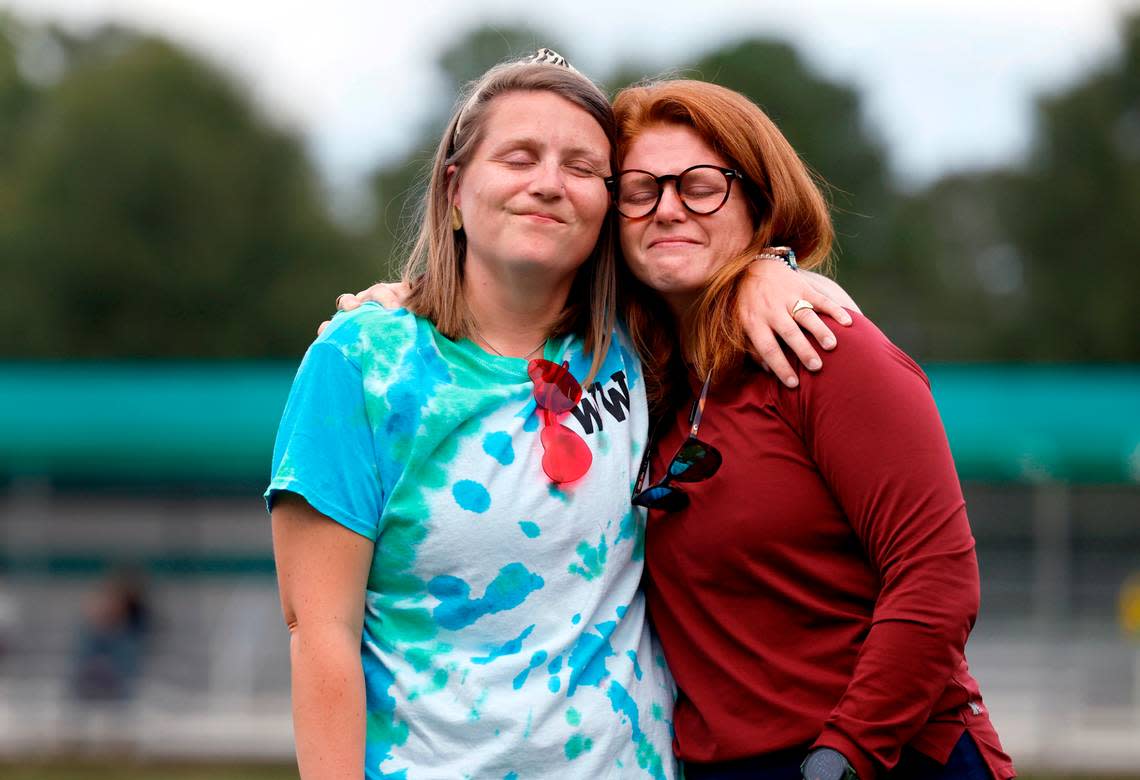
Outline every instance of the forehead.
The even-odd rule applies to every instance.
[[[587,148],[608,159],[610,151],[609,142],[602,127],[589,112],[567,99],[548,91],[517,91],[498,96],[491,101],[483,129],[483,145],[494,146],[517,140],[523,140],[545,146],[560,147],[573,146]]]
[[[645,170],[657,175],[676,173],[695,165],[708,164],[729,168],[728,161],[714,150],[696,131],[686,125],[674,124],[659,124],[650,126],[641,131],[626,148],[622,163],[623,169],[635,168]]]

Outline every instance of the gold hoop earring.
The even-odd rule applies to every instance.
[[[462,213],[456,205],[452,205],[451,210],[451,227],[453,231],[457,232],[462,229],[463,225]]]

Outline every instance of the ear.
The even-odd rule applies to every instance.
[[[445,174],[449,191],[452,192],[452,204],[461,208],[459,192],[459,170],[457,165],[451,164],[446,169]]]

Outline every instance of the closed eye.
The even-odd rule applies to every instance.
[[[633,204],[647,203],[653,200],[657,197],[657,190],[650,190],[649,189],[636,191],[623,191],[620,196],[621,201]]]
[[[601,177],[602,173],[598,166],[588,160],[575,159],[562,163],[567,170],[580,176],[596,176]]]
[[[537,156],[526,149],[516,149],[501,155],[497,158],[500,163],[513,168],[521,168],[533,165],[537,162]]]

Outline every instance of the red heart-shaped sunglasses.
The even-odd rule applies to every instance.
[[[540,436],[544,451],[542,466],[545,473],[552,482],[559,484],[572,482],[583,476],[588,470],[592,462],[592,454],[588,446],[579,434],[558,422],[559,417],[564,415],[578,404],[582,396],[581,384],[568,371],[568,361],[560,364],[544,359],[535,359],[528,362],[528,374],[534,384],[533,393],[536,404],[542,411],[543,429]]]

